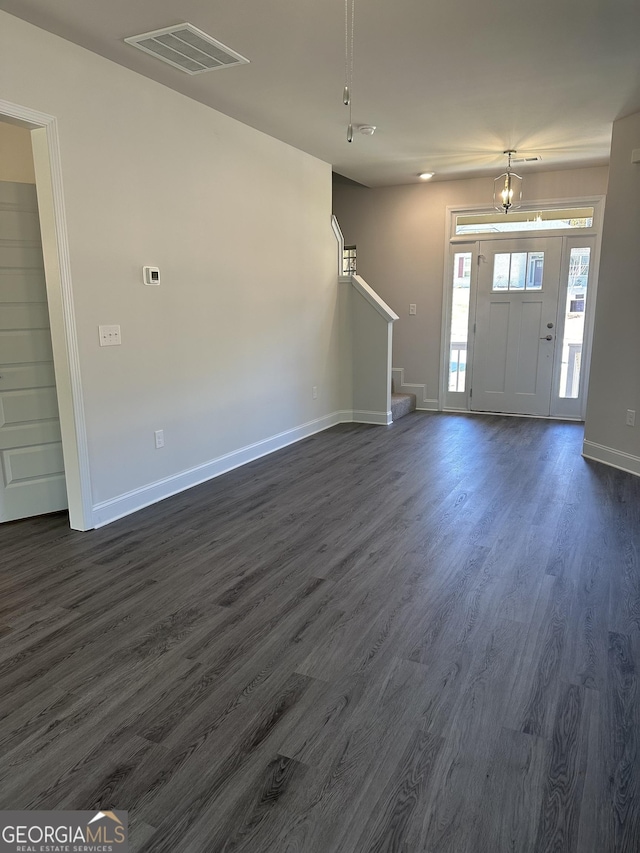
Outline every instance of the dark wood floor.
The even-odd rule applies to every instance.
[[[15,523],[0,528],[0,809],[128,809],[134,850],[152,853],[384,853],[607,853],[640,851],[640,479],[582,459],[580,425],[511,418],[415,414],[387,428],[350,425],[335,428],[101,530],[85,534],[68,531],[63,515]]]

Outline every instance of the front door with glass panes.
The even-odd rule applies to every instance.
[[[596,235],[593,231],[595,207],[542,210],[534,216],[531,211],[508,218],[494,214],[455,215],[455,235],[452,247],[448,299],[446,305],[447,336],[445,346],[444,406],[446,410],[491,412],[584,419],[588,364],[593,314]],[[506,232],[541,230],[548,233],[510,235]],[[555,230],[565,234],[548,234]]]
[[[595,245],[595,236],[573,236],[480,241],[463,251],[454,251],[450,317],[446,408],[584,419],[585,369],[589,338],[590,291]]]
[[[562,244],[562,237],[510,239],[480,242],[474,346],[473,375],[470,409],[477,411],[544,416],[550,416],[554,361]]]

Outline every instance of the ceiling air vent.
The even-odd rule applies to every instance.
[[[542,160],[541,156],[537,155],[529,156],[517,158],[511,158],[511,164],[520,163],[537,162]]]
[[[190,24],[186,23],[127,38],[124,41],[167,63],[192,75],[241,64],[246,64],[250,61]]]

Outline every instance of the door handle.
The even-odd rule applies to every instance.
[[[553,340],[553,336],[550,334],[540,338],[540,340],[545,340],[549,341]]]

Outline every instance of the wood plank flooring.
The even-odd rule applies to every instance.
[[[0,809],[121,809],[129,811],[132,851],[155,853],[639,853],[640,842],[640,479],[580,458],[582,428],[577,424],[488,416],[476,417],[415,413],[386,428],[344,424],[95,532],[70,532],[64,514],[0,526]]]

